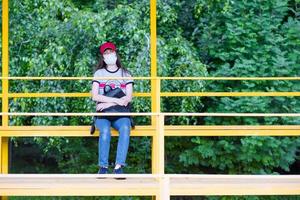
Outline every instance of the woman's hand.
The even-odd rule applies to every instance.
[[[126,99],[122,97],[123,98],[117,98],[115,99],[115,103],[121,106],[127,106],[128,103]]]
[[[131,101],[129,97],[127,96],[125,96],[120,99],[124,99],[125,103],[125,106],[127,106],[130,101]]]
[[[97,103],[96,110],[98,111],[102,111],[102,110],[112,106],[116,104],[112,103],[99,103],[98,105]]]

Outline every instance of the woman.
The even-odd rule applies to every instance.
[[[126,106],[132,100],[133,86],[134,83],[132,79],[106,80],[102,77],[131,77],[130,72],[124,68],[121,64],[120,58],[116,51],[116,46],[110,42],[106,42],[100,46],[100,60],[97,66],[96,72],[94,74],[94,78],[92,88],[92,97],[93,101],[100,102],[96,107],[96,111],[101,111],[106,108],[116,105]],[[117,150],[115,165],[113,173],[118,174],[123,174],[123,169],[126,165],[126,157],[128,149],[130,136],[131,122],[130,117],[123,117],[113,120],[105,119],[105,117],[98,117],[96,120],[95,125],[99,130],[99,145],[98,143],[99,158],[98,162],[99,166],[99,174],[108,174],[108,163],[111,135],[110,128],[111,126],[119,132],[119,136]],[[104,88],[109,86],[113,89],[118,87],[122,89],[126,96],[119,98],[104,96]]]

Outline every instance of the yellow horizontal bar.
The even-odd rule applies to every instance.
[[[167,125],[166,127],[165,125],[165,130],[167,131],[182,130],[180,131],[199,130],[300,130],[300,125]]]
[[[158,77],[162,80],[300,80],[300,77]]]
[[[155,79],[164,80],[300,80],[300,77],[122,77],[122,79],[126,79],[145,80],[157,80]],[[0,81],[1,79],[18,80],[92,80],[95,78],[93,77],[0,77]],[[106,77],[104,78],[107,79],[121,79],[118,77]],[[103,79],[104,77],[100,77]]]
[[[224,126],[219,125],[215,126],[169,126],[165,127],[165,136],[300,136],[300,125],[273,125],[275,126],[263,125],[252,126],[244,125],[234,125]]]
[[[0,77],[0,79],[18,80],[92,80],[96,78],[92,77]],[[127,79],[144,80],[158,79],[154,77],[101,77],[101,79],[108,80],[112,80]]]
[[[33,113],[27,112],[29,113],[19,112],[1,112],[0,115],[7,116],[5,115],[14,116],[128,116],[126,115],[133,116],[153,116],[157,115],[172,116],[208,116],[239,117],[300,117],[300,113],[153,113],[149,112],[137,113],[133,112],[129,113],[85,113],[87,112],[79,113],[57,113],[59,112],[53,113]]]
[[[247,117],[299,117],[300,115],[300,113],[177,113],[168,112],[164,113],[159,113],[165,116],[217,116],[230,117],[242,117],[240,116]]]
[[[40,179],[45,178],[51,179],[62,178],[66,180],[71,180],[77,178],[83,179],[96,178],[100,178],[104,177],[111,178],[117,177],[136,178],[148,178],[155,181],[158,178],[167,177],[178,178],[177,174],[164,174],[166,175],[158,174],[0,174],[0,179],[3,178],[13,178],[11,179],[18,178],[37,178],[35,179],[42,178]],[[186,176],[190,178],[190,175]]]
[[[205,179],[209,179],[214,180],[212,179],[217,179],[221,181],[230,179],[235,180],[240,180],[244,179],[253,180],[259,180],[257,179],[264,180],[268,180],[266,179],[278,181],[280,180],[285,181],[283,180],[299,181],[300,179],[300,175],[281,175],[263,174],[259,175],[251,174],[243,174],[239,175],[235,174],[164,174],[161,176],[157,174],[152,174],[157,177],[176,178],[191,178],[191,180],[196,179],[202,178]]]
[[[99,136],[99,132],[98,128],[92,136],[90,133],[90,126],[11,126],[7,127],[0,127],[0,136],[19,137],[30,137],[43,136],[47,137],[51,136],[68,137],[90,137]],[[130,135],[133,136],[152,136],[154,135],[156,130],[151,126],[136,126],[135,129],[132,129]],[[115,129],[111,128],[111,132],[112,136],[116,136],[119,134],[118,133]]]
[[[192,96],[300,96],[300,92],[162,92],[164,93],[160,93],[162,98],[163,97],[173,97]],[[91,93],[9,93],[8,96],[10,98],[29,98],[48,97],[91,97]],[[151,93],[134,93],[135,98],[136,97],[151,97]],[[2,97],[1,93],[0,96]]]
[[[182,175],[184,176],[170,177],[170,195],[199,195],[203,196],[214,195],[270,195],[300,195],[300,175],[202,175],[186,176]]]
[[[47,174],[40,175],[38,174],[9,174],[5,176],[0,174],[0,195],[13,196],[121,196],[128,195],[139,196],[156,195],[159,188],[159,185],[156,176],[142,175],[129,176],[113,174],[99,175],[85,174],[87,175],[68,174],[67,176],[64,174]],[[116,177],[126,177],[127,179],[119,181],[113,178]]]
[[[150,112],[137,113],[131,112],[133,113],[124,113],[126,112],[120,113],[121,112],[115,113],[20,113],[15,112],[13,113],[5,112],[1,112],[0,115],[7,116],[5,115],[14,116],[154,116],[159,114],[157,113],[148,113]]]
[[[300,136],[300,125],[256,125],[258,126],[252,125],[251,126],[245,125],[232,125],[224,126],[220,125],[214,126],[203,126],[169,125],[165,125],[164,128],[164,136],[251,136]],[[0,136],[11,137],[15,136],[20,137],[50,136],[85,137],[98,136],[99,134],[98,128],[93,136],[89,134],[90,126],[10,126],[8,127],[0,127]],[[136,128],[131,130],[131,136],[155,136],[155,127],[151,126],[136,126]],[[118,132],[114,129],[111,128],[112,136],[117,136]]]
[[[91,93],[9,93],[8,96],[10,98],[28,98],[45,97],[90,97],[91,99]],[[149,97],[152,95],[149,93],[134,93],[133,95],[137,97]]]
[[[119,175],[109,174],[105,175],[89,174],[4,174],[0,176],[0,195],[11,196],[89,196],[122,196],[129,195],[138,196],[157,195],[160,188],[160,180],[168,179],[169,184],[165,186],[170,188],[170,195],[232,195],[300,195],[300,175],[234,175],[212,174],[165,174],[159,175],[125,174]],[[113,178],[116,177],[126,177],[126,179],[121,181]]]
[[[189,96],[300,96],[300,92],[162,92],[161,95],[163,97],[170,97]]]
[[[178,137],[189,136],[205,136],[209,137],[214,136],[224,136],[222,137],[231,136],[300,136],[300,130],[247,130],[241,129],[243,130],[190,130],[183,132],[178,130],[170,131],[165,130],[165,136],[174,136]]]

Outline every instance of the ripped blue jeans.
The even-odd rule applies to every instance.
[[[124,166],[128,165],[126,163],[126,158],[128,150],[129,144],[130,135],[131,123],[129,118],[127,117],[123,117],[113,121],[112,122],[106,119],[96,119],[95,125],[98,129],[100,131],[99,133],[98,154],[99,155],[98,160],[98,165],[102,167],[108,167],[108,162],[110,146],[111,134],[111,126],[119,132],[118,144],[117,147],[117,152],[115,164],[119,164]]]

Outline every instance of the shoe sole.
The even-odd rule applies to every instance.
[[[115,178],[113,179],[120,180],[125,180],[127,178]]]
[[[125,180],[127,178],[119,177],[121,178],[115,177],[112,179],[121,180]],[[109,179],[111,177],[98,177],[95,179]]]

